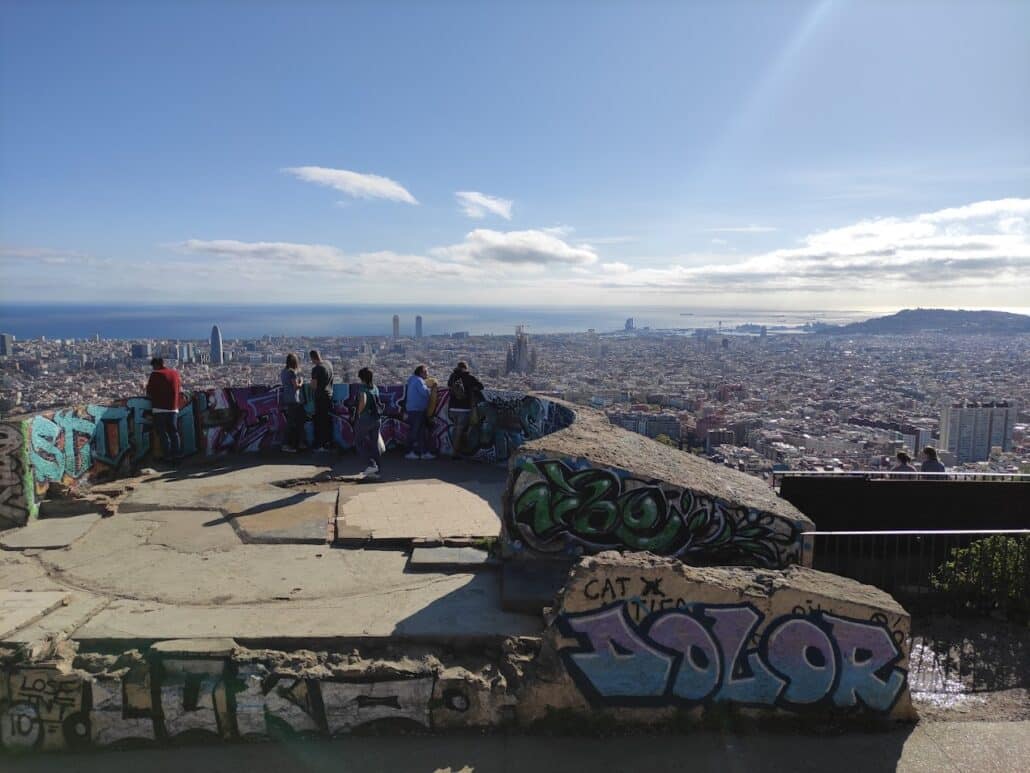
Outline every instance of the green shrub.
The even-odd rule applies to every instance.
[[[972,542],[968,547],[952,549],[950,556],[931,573],[930,582],[933,589],[947,596],[964,608],[984,613],[1002,609],[1012,619],[1026,619],[1030,611],[1030,536],[1011,537],[1003,535],[996,535]]]

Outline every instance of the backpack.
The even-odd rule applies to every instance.
[[[448,384],[452,397],[458,401],[465,401],[469,398],[465,388],[464,379],[458,374],[452,376]]]
[[[369,415],[378,418],[382,417],[385,412],[385,407],[379,395],[373,392],[370,388],[364,387],[366,398],[366,408]]]

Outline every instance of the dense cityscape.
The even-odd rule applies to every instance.
[[[926,445],[937,447],[948,469],[1001,473],[1030,472],[1030,338],[1026,335],[817,335],[803,332],[774,334],[751,325],[731,329],[639,330],[629,318],[621,331],[533,335],[518,327],[514,336],[453,334],[422,337],[421,316],[413,322],[395,317],[381,336],[316,338],[266,336],[248,341],[214,329],[210,339],[189,341],[103,339],[99,336],[60,340],[0,338],[0,409],[6,417],[21,416],[67,405],[108,402],[141,394],[153,355],[180,369],[186,390],[276,383],[286,354],[317,348],[334,364],[337,381],[355,381],[358,368],[370,366],[380,384],[404,383],[416,364],[426,363],[431,375],[444,382],[456,361],[464,358],[490,389],[541,392],[604,411],[615,424],[766,479],[779,470],[863,470],[891,468],[898,450],[917,454]]]

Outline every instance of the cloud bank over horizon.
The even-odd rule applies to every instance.
[[[1014,301],[1030,298],[1030,198],[1008,198],[975,202],[904,217],[877,217],[807,234],[793,245],[748,255],[722,252],[684,255],[666,262],[628,256],[606,257],[601,244],[575,243],[569,226],[504,231],[477,227],[456,242],[414,250],[349,251],[337,245],[301,242],[190,238],[163,246],[168,256],[130,261],[93,257],[84,251],[18,246],[0,247],[1,264],[14,269],[15,288],[19,269],[48,264],[68,265],[109,284],[125,281],[116,267],[126,263],[139,270],[167,265],[172,278],[162,286],[182,300],[231,292],[238,297],[263,297],[273,287],[283,301],[338,297],[342,289],[361,292],[368,301],[389,300],[389,287],[415,300],[455,301],[468,298],[470,284],[486,302],[600,304],[650,297],[652,302],[673,303],[685,298],[767,304],[775,301],[862,304],[880,306],[897,298],[902,306],[917,303],[953,306],[967,304],[967,298],[995,299],[998,306],[1025,305]],[[313,284],[300,282],[294,298],[288,278],[292,272],[321,277]],[[204,279],[204,288],[190,287],[197,277]]]

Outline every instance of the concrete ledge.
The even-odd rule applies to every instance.
[[[582,560],[571,572],[544,639],[544,651],[518,703],[520,723],[532,723],[559,709],[589,717],[605,711],[628,723],[649,724],[677,715],[699,720],[709,713],[729,711],[752,717],[788,716],[849,719],[860,716],[903,721],[916,720],[907,681],[910,616],[890,596],[870,586],[802,567],[773,570],[726,567],[692,568],[674,559],[638,554],[606,553]]]
[[[778,567],[804,562],[802,532],[815,527],[803,514],[755,478],[696,457],[611,425],[603,415],[580,410],[575,425],[525,444],[511,460],[504,506],[505,517],[502,544],[509,557],[565,556],[570,557],[610,550],[647,551],[659,555],[674,556],[689,563]]]

